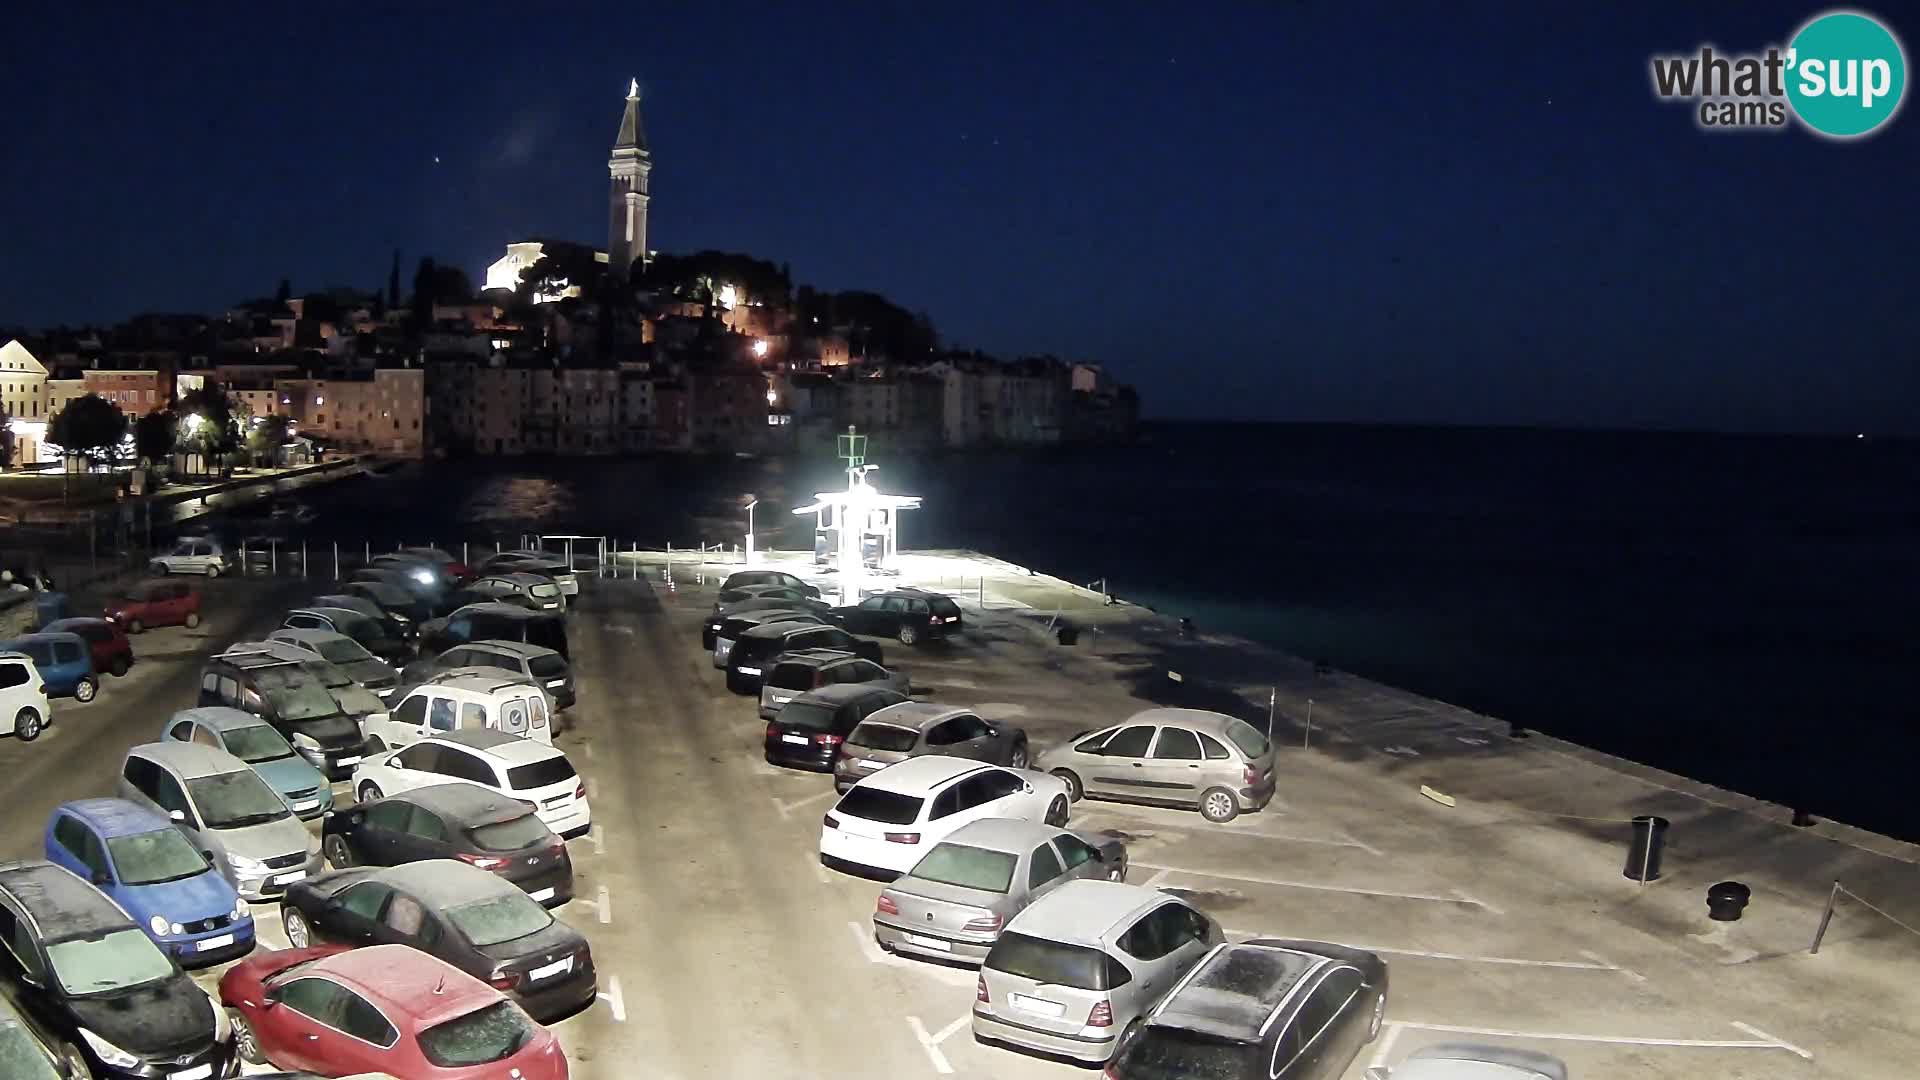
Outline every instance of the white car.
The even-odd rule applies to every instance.
[[[35,740],[52,721],[52,714],[43,680],[31,658],[21,652],[0,652],[0,733],[10,733],[23,742]]]
[[[225,551],[220,541],[207,537],[190,537],[181,539],[168,551],[153,558],[150,562],[150,570],[156,574],[200,574],[211,578],[234,569],[233,560]]]
[[[961,827],[981,818],[1012,818],[1065,826],[1070,811],[1066,782],[1043,773],[1000,767],[973,760],[934,755],[908,759],[868,776],[855,784],[823,818],[819,855],[824,864],[857,872],[907,873],[929,850]]]
[[[585,785],[563,752],[551,746],[491,729],[455,731],[421,740],[403,748],[365,758],[354,771],[351,784],[358,800],[365,802],[424,786],[459,781],[474,783],[533,806],[536,816],[565,841],[588,833],[592,821]]]
[[[367,738],[383,748],[398,748],[432,736],[457,731],[494,730],[552,745],[552,703],[543,688],[528,679],[504,674],[497,668],[457,668],[439,673],[413,689],[389,712],[366,716],[362,726]]]

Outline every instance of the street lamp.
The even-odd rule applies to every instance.
[[[745,560],[747,565],[754,565],[756,556],[753,517],[753,512],[758,502],[757,495],[750,493],[742,496],[747,516],[747,531],[745,541]]]
[[[764,358],[767,355],[769,347],[767,341],[763,340],[756,340],[752,348],[753,352],[756,357]]]

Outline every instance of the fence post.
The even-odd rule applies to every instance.
[[[333,550],[334,578],[336,582],[340,580],[339,546],[337,540],[332,544]]]
[[[370,563],[371,559],[370,548],[370,540],[363,542],[363,564]]]
[[[1308,698],[1307,703],[1306,728],[1303,738],[1303,750],[1309,747],[1312,723],[1313,699]],[[1271,703],[1270,705],[1270,732],[1271,730]]]
[[[462,546],[461,561],[463,565],[469,565],[469,557],[468,542],[463,541]]]
[[[304,538],[301,542],[301,552],[300,556],[301,570],[301,575],[302,581],[306,579],[308,575],[307,563],[308,559],[308,550],[307,543]]]
[[[246,543],[243,538],[240,545],[240,559],[241,567],[240,572],[244,575],[250,575],[251,569]]]
[[[982,575],[979,580],[978,605],[982,610],[985,610],[984,575]]]
[[[270,542],[270,574],[277,577],[277,539]]]
[[[1838,895],[1842,888],[1837,879],[1833,884],[1820,921],[1810,948],[1810,954],[1817,954],[1821,946],[1824,935],[1827,930],[1833,915]]]

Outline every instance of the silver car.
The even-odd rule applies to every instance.
[[[1275,796],[1274,749],[1268,738],[1250,724],[1225,714],[1193,709],[1155,708],[1140,711],[1123,723],[1079,735],[1039,756],[1033,767],[1065,780],[1074,798],[1089,797],[1198,809],[1207,820],[1222,824],[1241,813],[1261,809]]]
[[[835,788],[843,793],[860,780],[886,766],[911,757],[937,755],[975,759],[1018,769],[1028,768],[1030,756],[1027,734],[1019,726],[985,721],[969,709],[928,702],[904,702],[873,713],[847,736],[835,767]],[[1080,792],[1069,783],[1070,797],[1078,799]]]
[[[1531,1050],[1470,1043],[1456,1042],[1430,1045],[1417,1050],[1396,1067],[1374,1066],[1365,1069],[1366,1080],[1569,1080],[1567,1065],[1555,1056]]]
[[[1213,921],[1178,898],[1158,890],[1111,881],[1074,881],[1061,886],[1013,918],[982,962],[971,1026],[977,1040],[1001,1043],[1089,1062],[1111,1059],[1129,1025],[1148,1010],[1222,939],[1222,931]]]
[[[118,787],[122,798],[157,809],[213,860],[242,896],[253,902],[281,895],[289,884],[321,871],[320,849],[283,800],[247,764],[227,752],[204,745],[176,742],[143,744],[128,750]]]
[[[944,959],[983,961],[1008,920],[1060,886],[1079,879],[1125,880],[1127,858],[1124,844],[1116,838],[1068,831],[1041,823],[991,817],[969,823],[935,846],[906,874],[884,889],[877,900],[873,923],[876,940],[884,949]]]
[[[844,684],[861,684],[893,691],[904,696],[911,692],[911,682],[907,673],[890,670],[846,650],[808,649],[783,654],[768,668],[761,685],[759,714],[762,719],[772,720],[787,703],[800,695],[829,685]]]

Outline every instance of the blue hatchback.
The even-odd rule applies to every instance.
[[[131,802],[115,798],[88,798],[57,806],[48,824],[44,844],[46,858],[88,880],[124,908],[158,946],[185,968],[224,963],[253,951],[256,930],[247,904],[221,874],[164,816]]]
[[[44,682],[48,696],[70,696],[83,703],[93,701],[99,685],[92,659],[91,647],[86,640],[73,633],[36,633],[25,635],[0,645],[0,651],[18,651],[31,657]]]

